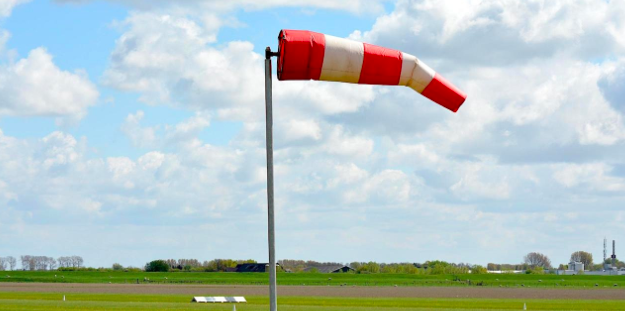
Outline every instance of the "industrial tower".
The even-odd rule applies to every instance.
[[[615,269],[616,267],[616,262],[615,245],[615,240],[613,240],[612,243],[613,252],[611,257],[612,261],[612,269]]]
[[[605,270],[607,255],[607,240],[604,236],[603,245],[603,264]]]

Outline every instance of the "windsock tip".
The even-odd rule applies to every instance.
[[[440,75],[436,73],[433,79],[423,91],[422,95],[455,113],[459,110],[460,106],[465,102],[467,95],[462,91],[456,87],[450,82]]]

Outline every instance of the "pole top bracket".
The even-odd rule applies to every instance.
[[[279,52],[272,52],[270,47],[266,47],[265,51],[265,55],[266,59],[269,59],[274,56],[279,56]]]

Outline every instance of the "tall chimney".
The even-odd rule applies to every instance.
[[[614,239],[612,244],[613,248],[613,253],[611,257],[612,259],[612,269],[615,269],[616,267],[616,262],[615,245],[615,241]]]

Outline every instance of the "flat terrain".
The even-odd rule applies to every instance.
[[[334,274],[312,273],[279,273],[277,279],[278,285],[333,286],[345,286],[378,287],[382,286],[395,287],[490,287],[573,288],[615,288],[625,290],[625,276],[553,275],[499,274],[432,275],[422,274]],[[191,284],[222,285],[268,285],[268,277],[267,273],[234,273],[180,272],[158,273],[110,271],[76,272],[44,271],[3,271],[0,275],[0,282],[70,283],[157,284]]]
[[[461,298],[396,298],[330,297],[280,296],[278,300],[279,310],[298,311],[370,311],[374,310],[395,311],[430,310],[522,310],[525,303],[528,310],[625,310],[625,300],[584,300],[540,299],[536,300],[528,299],[483,299]],[[229,304],[199,304],[190,302],[191,295],[157,294],[95,294],[83,293],[65,294],[66,301],[62,300],[63,294],[57,293],[32,293],[0,292],[0,310],[114,310],[232,310],[233,306]],[[238,311],[256,311],[268,309],[268,301],[266,296],[246,296],[248,303],[236,305]]]
[[[365,287],[309,286],[278,286],[278,292],[279,296],[337,297],[397,298],[469,298],[492,299],[596,299],[625,300],[625,291],[617,289],[572,289],[520,288],[457,287]],[[192,296],[262,296],[268,295],[267,286],[205,285],[109,284],[67,284],[33,283],[0,283],[0,292],[77,293],[135,294],[158,294],[175,295],[185,294]]]
[[[467,298],[490,299],[571,299],[594,300],[625,300],[625,291],[617,289],[572,289],[518,288],[459,287],[351,287],[329,286],[278,286],[279,296],[312,297],[342,297],[365,298]],[[0,293],[22,292],[55,293],[92,293],[115,294],[155,294],[199,296],[268,296],[268,286],[249,286],[183,285],[129,284],[65,284],[43,283],[0,283]]]
[[[280,273],[278,277],[279,311],[375,311],[458,310],[522,310],[525,303],[528,310],[625,310],[625,276],[585,276],[527,275],[444,275],[356,274]],[[0,311],[11,310],[21,311],[68,310],[94,311],[115,310],[234,310],[231,304],[198,304],[189,302],[193,296],[245,296],[249,303],[236,305],[237,311],[253,311],[268,310],[268,300],[267,273],[160,273],[99,271],[85,272],[46,272],[4,271],[0,276]]]

